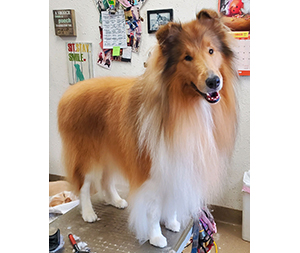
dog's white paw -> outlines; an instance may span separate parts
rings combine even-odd
[[[165,227],[170,230],[174,232],[179,232],[180,230],[181,225],[180,224],[177,220],[173,220],[170,222],[166,222]]]
[[[95,222],[97,220],[97,216],[93,210],[84,210],[86,211],[82,211],[82,217],[85,222]]]
[[[150,244],[152,244],[154,246],[158,247],[163,248],[167,246],[167,242],[166,238],[162,235],[161,235],[154,237],[150,238]]]
[[[127,207],[128,205],[127,201],[124,199],[120,199],[116,201],[115,201],[113,205],[118,208],[123,209]]]
[[[127,201],[125,199],[121,199],[121,198],[117,200],[107,201],[105,201],[106,206],[107,205],[111,205],[116,207],[120,209],[123,209],[127,207],[128,205]]]

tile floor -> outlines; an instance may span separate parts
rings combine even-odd
[[[242,225],[238,224],[238,225],[226,222],[220,221],[215,217],[219,216],[223,220],[230,220],[237,223],[241,222],[241,214],[240,218],[236,211],[231,215],[239,217],[236,219],[229,219],[227,216],[223,217],[226,213],[232,213],[232,209],[230,212],[226,209],[225,211],[223,207],[220,211],[220,208],[214,207],[215,211],[212,213],[216,220],[217,227],[218,233],[214,235],[214,238],[218,247],[218,253],[250,253],[250,243],[242,239]],[[182,253],[191,253],[191,246],[188,246]],[[216,253],[213,248],[210,253]],[[123,191],[126,192],[124,189],[122,189]]]
[[[250,243],[242,239],[242,226],[240,225],[231,224],[219,221],[217,221],[216,220],[218,233],[214,235],[214,238],[218,247],[218,253],[250,253]],[[190,246],[184,250],[183,253],[190,253],[191,251],[191,246]],[[214,248],[211,251],[211,253],[215,253]]]

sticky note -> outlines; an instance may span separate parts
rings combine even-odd
[[[113,56],[120,56],[120,46],[117,46],[113,47],[112,57]]]
[[[110,0],[108,1],[110,5],[115,5],[115,0]]]

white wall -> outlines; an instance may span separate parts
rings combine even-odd
[[[49,174],[65,175],[63,169],[61,161],[61,143],[57,128],[57,117],[56,112],[58,103],[60,98],[69,85],[67,73],[67,61],[65,43],[66,41],[91,42],[93,45],[93,56],[94,60],[95,76],[127,76],[128,74],[136,76],[142,74],[144,70],[143,63],[147,58],[147,54],[149,50],[155,43],[155,35],[147,33],[147,10],[154,9],[174,8],[174,20],[183,22],[189,21],[195,17],[195,14],[203,8],[212,8],[217,10],[218,0],[204,0],[200,1],[188,0],[148,0],[141,9],[140,13],[144,20],[142,27],[143,32],[141,45],[139,54],[132,53],[132,63],[125,63],[113,62],[111,70],[104,69],[96,65],[97,56],[99,45],[99,14],[93,0],[51,0],[49,3],[49,51],[50,71],[49,78],[50,100],[50,140]],[[241,192],[243,172],[250,169],[250,77],[241,77],[238,88],[239,96],[240,112],[239,131],[235,150],[230,169],[229,167],[227,182],[222,196],[215,199],[214,204],[240,210],[242,210],[242,196]],[[63,38],[55,36],[52,9],[74,9],[75,11],[77,30],[77,38]]]

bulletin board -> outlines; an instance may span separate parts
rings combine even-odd
[[[112,61],[131,62],[132,53],[138,53],[140,48],[142,31],[141,27],[142,27],[141,23],[143,19],[140,16],[140,10],[146,1],[146,0],[137,1],[119,0],[95,0],[96,6],[100,14],[99,19],[100,24],[99,28],[100,34],[100,38],[97,65],[106,69],[111,69]]]

